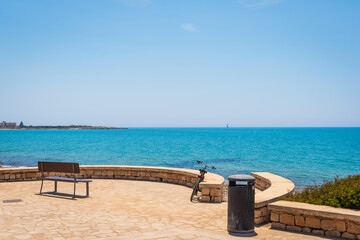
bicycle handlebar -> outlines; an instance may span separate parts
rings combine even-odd
[[[199,164],[201,164],[206,167],[203,169],[210,168],[214,170],[217,169],[213,166],[209,166],[205,164],[201,161],[195,161]]]

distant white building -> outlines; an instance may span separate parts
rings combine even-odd
[[[15,123],[8,123],[5,121],[4,121],[0,123],[0,128],[8,128],[13,129],[18,128],[17,124]]]

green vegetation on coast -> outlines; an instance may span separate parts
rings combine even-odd
[[[299,192],[295,192],[284,199],[284,200],[300,202],[308,203],[312,204],[354,209],[360,209],[360,174],[356,175],[350,175],[344,178],[335,177],[334,180],[327,182],[321,185],[310,186],[306,188]]]
[[[36,130],[41,129],[39,130],[50,129],[126,129],[128,128],[108,127],[98,126],[78,125],[74,125],[64,126],[60,125],[56,126],[51,126],[47,125],[43,126],[35,126],[31,125],[27,126],[22,123],[22,120],[18,126],[15,122],[8,123],[10,122],[2,121],[4,122],[0,122],[0,129],[9,130],[17,129],[24,130],[28,129],[32,130]]]

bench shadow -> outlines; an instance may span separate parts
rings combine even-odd
[[[73,198],[73,194],[64,193],[56,192],[42,192],[42,194],[39,193],[35,194],[35,195],[47,197],[57,198],[69,200],[77,200],[77,198],[83,199],[86,198],[90,198],[87,196],[79,195],[75,195],[75,198]]]

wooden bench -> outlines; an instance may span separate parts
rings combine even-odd
[[[53,162],[38,162],[38,168],[40,172],[41,170],[42,176],[42,181],[40,190],[40,194],[42,194],[43,182],[45,180],[55,181],[54,182],[54,192],[57,192],[57,183],[58,181],[67,182],[73,182],[74,184],[74,188],[73,199],[75,198],[76,184],[76,183],[81,182],[87,183],[86,184],[86,197],[90,196],[89,195],[89,182],[93,182],[91,180],[83,179],[77,179],[75,174],[80,172],[79,164],[77,163],[54,162]],[[72,173],[73,177],[72,178],[55,176],[49,176],[45,177],[43,172],[55,172],[68,173]]]

